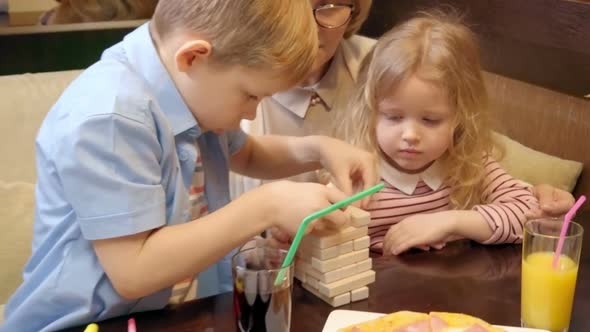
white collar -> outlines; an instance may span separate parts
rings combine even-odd
[[[430,189],[435,190],[439,189],[445,180],[445,172],[444,168],[439,161],[436,161],[429,167],[421,173],[413,174],[403,173],[392,166],[386,161],[381,158],[380,163],[380,175],[385,181],[399,190],[408,195],[413,194],[419,181],[423,181]]]
[[[299,87],[296,87],[289,90],[276,93],[270,97],[283,106],[287,110],[295,114],[301,118],[304,118],[307,112],[313,93],[310,89],[307,89]]]
[[[311,98],[314,91],[318,94],[324,104],[330,109],[332,108],[335,100],[338,83],[341,80],[340,75],[351,75],[344,63],[343,55],[339,48],[336,53],[328,70],[319,82],[313,86],[307,87],[297,87],[284,91],[276,93],[271,97],[288,110],[301,118],[305,117],[310,105]],[[343,69],[346,73],[340,73]]]

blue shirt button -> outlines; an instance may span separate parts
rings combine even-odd
[[[189,159],[189,155],[188,151],[187,151],[183,149],[183,150],[180,151],[179,155],[179,159],[182,161],[187,161]]]

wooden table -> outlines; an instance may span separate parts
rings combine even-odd
[[[455,243],[438,252],[413,252],[397,257],[374,257],[373,263],[377,274],[376,282],[370,286],[370,299],[338,308],[343,309],[382,312],[386,313],[400,310],[431,311],[440,310],[472,314],[498,325],[520,326],[520,272],[521,246],[483,246],[465,241]],[[139,332],[162,331],[178,332],[209,331],[235,331],[231,292],[221,295],[193,301],[175,308],[135,315]],[[321,331],[329,313],[334,309],[304,290],[298,284],[294,287],[291,331]],[[590,235],[586,233],[579,272],[570,332],[590,331],[590,242]],[[125,332],[127,316],[100,323],[100,332]],[[69,331],[83,331],[80,327]]]

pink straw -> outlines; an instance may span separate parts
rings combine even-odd
[[[586,201],[586,197],[582,194],[572,207],[565,215],[556,251],[554,256],[553,263],[553,268],[557,270],[559,258],[561,255],[568,227],[573,217],[582,204]]]
[[[134,318],[130,318],[128,321],[128,332],[136,332],[136,323]]]

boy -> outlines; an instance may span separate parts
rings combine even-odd
[[[276,227],[288,234],[294,234],[303,217],[346,196],[343,192],[316,184],[274,183],[257,188],[229,204],[228,169],[253,177],[278,178],[324,167],[333,174],[337,185],[349,195],[357,180],[367,187],[376,181],[373,158],[367,153],[330,138],[249,137],[238,129],[240,120],[254,118],[258,100],[297,83],[311,67],[317,48],[317,34],[308,0],[168,0],[159,2],[152,21],[128,35],[123,41],[106,51],[100,61],[86,70],[63,94],[45,119],[37,137],[37,164],[36,213],[32,256],[25,268],[23,283],[7,304],[4,331],[52,331],[139,311],[160,309],[170,301],[172,285],[193,277],[215,263],[209,270],[199,275],[199,296],[231,290],[231,276],[227,253],[268,227]],[[343,212],[337,211],[326,218],[333,223],[342,224],[348,221]]]

